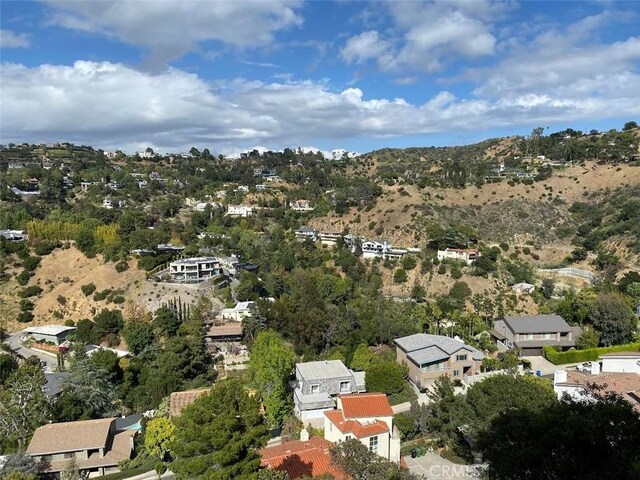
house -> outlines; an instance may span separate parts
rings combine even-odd
[[[62,393],[65,380],[69,377],[70,373],[68,372],[44,372],[46,382],[43,388],[45,395],[49,397],[55,397]]]
[[[300,440],[288,441],[281,445],[264,448],[260,452],[262,467],[287,473],[290,480],[313,477],[329,476],[335,480],[348,480],[349,478],[340,468],[332,463],[329,452],[332,445],[329,441],[319,437],[310,437],[304,428]]]
[[[178,282],[196,283],[201,282],[207,279],[221,274],[222,272],[218,259],[214,257],[193,257],[172,261],[169,265],[169,273],[173,281]]]
[[[265,184],[257,184],[256,187],[256,191],[261,192],[263,192],[271,190],[271,187]]]
[[[313,211],[314,209],[311,205],[310,201],[306,200],[295,200],[297,201],[293,201],[289,202],[289,206],[293,211],[302,212],[306,212]]]
[[[320,232],[319,236],[320,240],[323,245],[328,245],[332,246],[337,245],[338,241],[342,238],[342,234],[340,233],[326,232]]]
[[[250,189],[249,186],[244,185],[240,185],[234,189],[233,192],[236,193],[249,193]]]
[[[196,203],[193,207],[193,210],[199,212],[204,212],[207,206],[209,206],[212,208],[223,208],[222,204],[221,204],[217,202],[213,202],[209,201],[210,202],[200,202]]]
[[[29,239],[28,235],[25,231],[21,230],[15,230],[5,229],[0,231],[0,237],[2,237],[9,241],[25,241]]]
[[[515,284],[510,288],[517,294],[531,294],[535,289],[535,285],[528,283],[523,282]]]
[[[545,314],[541,315],[517,316],[508,316],[495,321],[491,335],[508,348],[520,348],[523,356],[540,356],[544,346],[558,347],[565,350],[576,346],[576,336],[582,331],[577,327],[570,327],[561,316],[554,314]]]
[[[212,343],[220,344],[221,343],[238,343],[242,341],[243,335],[243,328],[241,323],[233,322],[235,323],[227,323],[220,325],[211,326],[205,334],[205,339]]]
[[[366,240],[361,245],[363,258],[381,258],[393,260],[399,260],[408,252],[403,249],[394,249],[391,243],[380,240]]]
[[[244,217],[244,218],[254,215],[254,207],[247,205],[228,205],[225,215],[238,217]]]
[[[475,260],[481,256],[480,250],[472,249],[447,248],[444,250],[437,250],[437,259],[440,261],[447,259],[450,259],[464,261],[467,265],[471,265]]]
[[[598,361],[590,362],[586,368],[580,368],[581,365],[573,369],[559,369],[554,372],[554,390],[559,399],[566,395],[576,400],[589,399],[594,396],[590,389],[594,386],[600,390],[599,394],[615,393],[630,403],[640,413],[640,352],[625,352],[621,353],[602,355]]]
[[[134,449],[134,437],[138,431],[132,430],[117,431],[115,419],[111,418],[48,424],[40,427],[35,431],[27,449],[25,453],[38,462],[43,461],[46,466],[44,472],[58,478],[60,474],[67,466],[71,458],[75,460],[80,471],[87,475],[92,477],[119,472],[118,463],[130,459]]]
[[[303,226],[295,231],[295,235],[296,239],[303,240],[303,241],[308,239],[313,241],[317,241],[319,231],[316,229],[304,226]]]
[[[482,352],[466,344],[458,338],[452,338],[444,336],[420,333],[393,340],[396,345],[396,359],[398,363],[404,363],[408,366],[410,379],[418,388],[423,389],[430,387],[438,377],[445,375],[454,380],[479,373],[484,356]]]
[[[337,396],[337,409],[324,411],[324,439],[334,443],[353,438],[359,440],[372,452],[392,462],[400,462],[400,439],[397,429],[393,424],[393,411],[384,393],[356,393]]]
[[[200,388],[191,390],[171,393],[169,399],[169,417],[172,418],[179,416],[182,410],[189,405],[193,404],[198,398],[209,393],[210,388]]]
[[[158,244],[155,249],[158,253],[172,253],[176,254],[183,253],[185,249],[185,246],[181,245],[174,245],[170,243],[166,243],[168,244]]]
[[[322,424],[323,415],[324,410],[333,409],[335,405],[334,400],[335,396],[341,393],[365,392],[365,372],[355,372],[347,368],[341,360],[326,360],[301,363],[297,363],[295,369],[296,379],[293,383],[294,391],[294,412],[297,418],[306,423]]]
[[[113,203],[111,199],[107,197],[105,197],[102,203],[102,207],[106,209],[113,209]]]
[[[35,326],[27,328],[23,332],[32,338],[36,341],[45,342],[50,342],[56,345],[59,345],[65,341],[70,333],[77,329],[74,327],[59,325],[48,325],[46,326]]]
[[[635,315],[640,318],[640,303],[638,303],[635,307]]]
[[[221,310],[220,316],[223,321],[230,321],[241,322],[243,318],[251,317],[256,308],[256,303],[253,301],[246,301],[242,302],[238,302],[233,308],[226,308]]]

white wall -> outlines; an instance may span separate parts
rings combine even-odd
[[[602,357],[602,372],[636,373],[640,375],[640,357],[620,358],[614,358]]]

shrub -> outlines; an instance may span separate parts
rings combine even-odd
[[[505,252],[507,252],[509,249],[509,245],[507,243],[501,242],[499,245],[500,249],[501,249]]]
[[[440,273],[441,275],[446,274],[447,270],[446,265],[444,264],[440,264],[437,271],[439,275]]]
[[[29,271],[25,270],[24,269],[21,273],[16,276],[16,280],[18,284],[22,286],[26,285],[29,281],[29,280],[33,275],[33,273]]]
[[[460,279],[462,276],[462,271],[460,267],[461,266],[456,265],[452,267],[451,272],[452,278],[456,279]]]
[[[34,285],[24,288],[20,294],[21,298],[26,298],[40,295],[43,291],[41,287],[37,285]]]
[[[36,255],[43,256],[50,254],[54,249],[60,247],[60,243],[58,242],[42,241],[35,245],[33,250]]]
[[[640,351],[640,342],[628,344],[608,347],[594,348],[583,350],[577,350],[573,349],[563,352],[557,352],[551,347],[547,346],[543,347],[543,356],[556,365],[598,360],[599,357],[604,354],[611,353],[629,351]]]
[[[125,300],[124,296],[120,295],[117,295],[113,297],[112,302],[116,304],[121,304],[125,302]]]
[[[127,262],[125,261],[119,261],[115,266],[115,270],[119,273],[121,273],[127,270],[128,270],[129,267]]]
[[[394,274],[394,283],[403,283],[407,281],[407,274],[405,270],[401,268],[397,270],[396,270]]]
[[[80,286],[82,292],[85,296],[89,296],[95,292],[96,288],[95,284],[91,283]]]
[[[26,271],[28,271],[32,272],[32,271],[36,270],[40,263],[41,259],[40,257],[36,256],[29,256],[23,260],[23,266]]]
[[[524,247],[522,250],[522,252],[526,255],[530,255],[531,253],[531,249],[528,247]]]
[[[29,311],[33,310],[34,306],[34,303],[26,299],[22,299],[20,302],[20,307],[22,311]]]
[[[94,294],[93,299],[95,301],[100,301],[104,300],[111,294],[112,290],[110,289],[106,289],[101,291]]]
[[[17,318],[17,321],[21,323],[27,323],[32,321],[34,317],[34,315],[29,311],[21,311]]]
[[[64,323],[65,326],[73,327],[75,326],[75,322],[73,320],[69,319],[67,319]]]
[[[61,305],[66,305],[67,300],[65,296],[61,295],[58,295],[57,300],[57,302]]]
[[[411,270],[416,267],[417,263],[417,261],[415,257],[411,256],[405,256],[402,260],[401,264],[403,269],[406,270]]]

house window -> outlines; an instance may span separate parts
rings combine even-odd
[[[350,435],[346,435],[345,437],[345,441],[348,440],[349,440],[353,437]]]
[[[68,453],[64,453],[64,458],[67,459],[73,458],[75,457],[75,453],[73,452],[66,452]]]
[[[543,335],[543,339],[548,340],[552,338],[551,335],[551,333],[546,333],[544,334]]]
[[[369,438],[369,449],[371,453],[377,454],[378,452],[378,436],[374,436]]]
[[[311,385],[311,394],[315,394],[319,393],[319,385],[317,384],[313,384],[315,385]]]
[[[458,370],[454,370],[453,372],[453,376],[456,377],[458,377],[460,375],[460,371]]]
[[[351,392],[351,388],[350,381],[341,381],[340,384],[340,392],[343,393],[349,393]]]
[[[528,334],[524,334],[523,336],[525,340],[533,340],[534,338],[534,334],[530,333],[526,333]]]
[[[467,354],[458,354],[460,355],[456,355],[456,361],[466,361],[467,359]]]

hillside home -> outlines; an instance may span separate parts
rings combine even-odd
[[[566,350],[575,346],[577,336],[580,332],[580,327],[570,327],[561,316],[554,314],[545,314],[543,315],[515,316],[508,316],[495,321],[493,329],[491,333],[493,337],[507,348],[520,348],[523,356],[540,356],[544,346],[557,347]]]
[[[232,308],[227,308],[221,310],[220,317],[223,321],[228,321],[241,322],[245,318],[251,317],[256,309],[256,303],[253,301],[245,301],[243,302],[239,302]]]
[[[363,242],[361,246],[363,258],[381,258],[393,260],[399,260],[408,252],[403,249],[394,249],[392,245],[386,241],[376,240],[368,240]]]
[[[319,231],[316,229],[304,226],[303,226],[295,231],[295,235],[296,239],[301,240],[305,240],[310,239],[308,240],[316,241],[318,237]]]
[[[418,388],[423,389],[430,387],[438,377],[445,375],[454,380],[461,380],[466,376],[479,374],[484,354],[478,350],[466,344],[457,338],[421,333],[399,338],[394,340],[396,347],[396,358],[398,363],[404,363],[408,366],[410,379]]]
[[[244,218],[254,215],[254,207],[247,205],[228,205],[225,215],[238,217],[244,217]]]
[[[9,241],[13,242],[20,241],[25,241],[29,239],[28,235],[25,231],[21,230],[15,230],[5,229],[0,231],[0,237],[2,237]]]
[[[311,205],[310,201],[306,200],[295,200],[297,201],[293,201],[289,202],[289,206],[293,211],[302,212],[309,212],[314,210],[314,209]]]
[[[353,438],[358,440],[362,443],[372,452],[392,462],[400,462],[400,439],[397,429],[393,424],[393,411],[384,393],[356,393],[345,395],[337,395],[337,409],[324,412],[324,439],[334,443],[344,441]]]
[[[340,233],[326,232],[320,232],[319,235],[320,240],[323,245],[327,245],[332,246],[337,245],[338,242],[341,237],[342,239],[342,234]]]
[[[201,282],[207,279],[221,274],[222,272],[218,259],[214,257],[194,257],[177,260],[170,263],[169,268],[169,273],[173,281],[177,282],[196,283]]]
[[[467,265],[471,265],[475,260],[481,256],[480,250],[472,249],[447,248],[444,250],[437,250],[437,259],[440,261],[447,259],[458,260],[467,263]]]
[[[523,282],[515,284],[510,288],[517,294],[531,294],[535,289],[535,285],[528,283]]]
[[[181,411],[188,406],[194,403],[200,397],[209,393],[211,388],[201,388],[184,391],[174,392],[169,395],[169,417],[174,418],[180,415]]]
[[[129,429],[118,431],[116,427],[116,420],[112,418],[49,424],[37,428],[25,453],[38,462],[43,461],[46,466],[44,472],[55,478],[59,478],[71,459],[75,460],[80,471],[84,474],[91,477],[100,476],[121,471],[118,466],[119,462],[130,459],[134,448],[134,437],[138,431]]]
[[[335,396],[342,393],[365,392],[365,372],[355,372],[347,368],[341,360],[327,360],[301,363],[296,364],[295,371],[296,379],[292,385],[294,389],[294,411],[297,417],[306,424],[312,422],[322,424],[323,412],[328,409],[333,409],[335,405],[334,400]]]
[[[233,192],[236,193],[249,193],[250,189],[249,186],[244,185],[240,185],[234,189]]]
[[[77,329],[74,327],[59,325],[48,325],[46,326],[33,326],[26,329],[23,332],[34,340],[40,342],[50,342],[56,345],[62,344],[72,332]]]
[[[243,328],[241,323],[235,322],[211,326],[205,334],[205,341],[217,351],[221,350],[225,352],[234,346],[239,347],[243,337]]]
[[[554,372],[554,390],[559,399],[566,395],[576,400],[594,398],[590,388],[594,385],[602,390],[598,394],[614,393],[619,395],[631,404],[640,413],[640,352],[623,352],[601,356],[599,361],[588,362],[586,369],[581,365],[571,369],[559,369]]]

